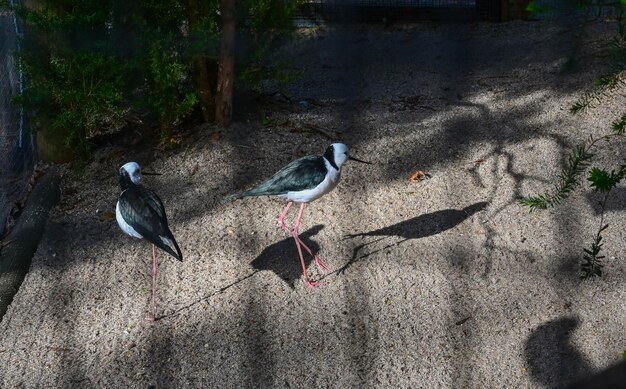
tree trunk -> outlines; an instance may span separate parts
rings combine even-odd
[[[222,36],[218,72],[218,76],[216,96],[216,123],[221,126],[227,126],[231,123],[232,113],[233,85],[234,77],[234,57],[235,35],[235,0],[220,0],[221,13],[222,17]]]
[[[196,80],[203,118],[205,122],[212,122],[214,119],[215,109],[215,105],[211,88],[208,66],[206,57],[200,57],[195,60]]]
[[[203,118],[205,122],[213,122],[215,111],[215,104],[211,87],[211,82],[207,60],[205,56],[201,55],[194,60],[196,85],[200,101]],[[187,10],[191,33],[193,34],[196,26],[200,19],[201,13],[198,0],[189,0],[187,4]]]

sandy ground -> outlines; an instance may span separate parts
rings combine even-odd
[[[291,58],[304,75],[289,89],[296,102],[287,106],[278,99],[264,109],[275,125],[263,128],[258,120],[240,120],[218,140],[211,139],[212,128],[198,129],[177,151],[135,155],[115,145],[101,150],[81,178],[65,177],[62,204],[53,213],[29,274],[0,325],[0,388],[38,388],[333,387],[456,388],[557,388],[619,362],[626,347],[625,188],[618,189],[610,201],[605,238],[606,266],[603,278],[581,281],[578,276],[583,247],[589,243],[599,223],[595,198],[586,186],[557,209],[532,213],[516,204],[518,197],[551,188],[568,148],[592,134],[605,134],[625,100],[615,95],[606,105],[574,118],[567,109],[605,69],[612,24],[592,23],[585,34],[557,21],[482,24],[333,28],[310,30],[285,47],[281,55]],[[353,154],[376,165],[347,164],[337,190],[305,208],[302,231],[306,241],[337,271],[324,279],[328,283],[313,291],[303,283],[295,245],[274,223],[285,203],[277,199],[259,198],[225,203],[222,197],[256,183],[299,155],[322,153],[330,141],[318,132],[301,128],[312,125],[334,133],[353,147]],[[148,314],[151,262],[150,245],[124,236],[105,212],[113,211],[119,191],[115,172],[123,162],[133,159],[166,175],[145,178],[145,185],[156,189],[166,204],[172,229],[186,255],[183,263],[159,254],[159,321],[149,325],[142,320]],[[597,163],[614,166],[623,158],[626,141],[609,143]],[[431,180],[411,183],[406,177],[417,168],[432,173]],[[296,104],[307,98],[308,110]]]

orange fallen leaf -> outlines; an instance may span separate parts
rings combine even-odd
[[[430,174],[426,172],[421,170],[417,170],[408,177],[409,181],[418,182],[431,177],[431,175]]]
[[[116,214],[110,211],[108,211],[100,214],[99,217],[100,221],[109,221],[114,219]]]
[[[478,165],[484,162],[484,159],[477,159],[479,160],[475,160],[474,162],[477,166]]]
[[[211,139],[215,141],[217,141],[221,139],[221,134],[218,132],[213,132],[211,135]]]

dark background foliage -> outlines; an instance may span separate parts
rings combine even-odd
[[[100,2],[81,0],[37,0],[23,3],[17,10],[25,25],[22,53],[28,76],[28,88],[20,103],[27,107],[35,130],[46,133],[49,141],[61,143],[75,159],[86,160],[90,154],[90,138],[100,132],[125,126],[129,118],[139,110],[150,119],[162,141],[168,141],[173,129],[187,119],[212,121],[217,74],[221,32],[220,5],[218,1],[177,0],[151,1],[143,0],[133,1],[111,0]],[[236,53],[237,72],[242,75],[242,87],[255,87],[263,77],[275,75],[272,71],[260,71],[267,60],[267,50],[276,39],[291,28],[291,16],[299,1],[245,0],[237,3],[238,36],[245,42]]]

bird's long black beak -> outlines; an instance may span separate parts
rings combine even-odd
[[[153,176],[162,175],[162,173],[150,172],[146,172],[144,171],[140,174],[145,175],[151,175]]]
[[[367,164],[371,164],[373,163],[365,161],[352,157],[353,156],[349,156],[348,159],[351,160],[362,163]]]

